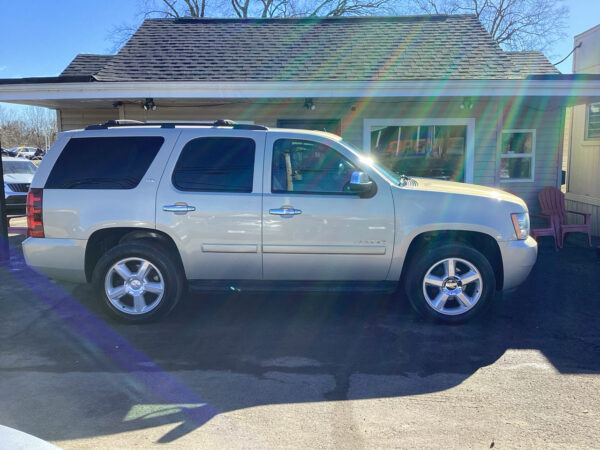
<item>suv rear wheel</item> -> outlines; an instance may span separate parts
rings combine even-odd
[[[465,321],[483,312],[490,303],[495,293],[495,277],[493,269],[487,258],[478,251],[469,246],[461,244],[452,244],[430,249],[427,254],[417,260],[413,259],[414,263],[408,274],[406,286],[406,291],[414,309],[426,318],[441,322],[454,323]]]
[[[168,314],[176,305],[184,290],[184,282],[181,272],[163,247],[150,244],[145,241],[139,241],[117,245],[105,253],[98,262],[93,272],[93,284],[112,316],[124,321],[137,323],[150,321]]]

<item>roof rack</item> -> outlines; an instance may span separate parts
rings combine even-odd
[[[269,129],[266,126],[250,124],[239,124],[233,121],[224,119],[220,119],[213,122],[167,122],[163,123],[159,122],[144,122],[132,120],[110,120],[102,124],[96,124],[87,126],[84,130],[102,130],[110,128],[123,127],[138,127],[147,126],[165,128],[174,128],[178,126],[220,127],[230,127],[234,129],[245,130],[260,130],[265,131]]]

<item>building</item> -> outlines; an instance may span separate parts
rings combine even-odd
[[[272,126],[322,129],[341,134],[347,141],[373,155],[397,172],[500,187],[514,192],[524,198],[532,210],[538,209],[537,192],[546,185],[560,187],[566,106],[600,101],[600,80],[561,75],[540,52],[504,52],[473,15],[438,15],[430,16],[316,18],[304,19],[148,19],[116,55],[78,55],[58,77],[0,80],[0,100],[56,108],[60,130],[74,129],[116,118],[149,121],[204,121],[223,118]]]
[[[593,235],[600,235],[600,103],[597,98],[595,102],[590,102],[574,106],[570,112],[570,120],[567,124],[568,165],[566,193],[567,209],[591,214],[592,230]],[[600,24],[574,37],[573,74],[594,74],[600,77]]]

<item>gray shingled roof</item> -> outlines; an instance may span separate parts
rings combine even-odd
[[[539,52],[506,53],[496,43],[474,15],[435,15],[430,16],[362,17],[292,19],[147,19],[118,53],[102,62],[99,55],[79,55],[62,74],[70,71],[94,73],[97,81],[326,81],[516,79],[524,78],[530,73],[558,73]]]
[[[109,62],[113,55],[85,54],[78,54],[63,71],[59,76],[72,76],[95,75],[100,70]]]
[[[514,67],[524,76],[535,74],[560,74],[560,72],[540,51],[522,51],[518,52],[505,52],[513,62]]]

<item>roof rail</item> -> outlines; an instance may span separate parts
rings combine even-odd
[[[269,129],[266,126],[250,124],[238,124],[233,121],[224,119],[220,119],[213,122],[165,122],[163,123],[159,122],[153,123],[130,120],[110,120],[102,124],[96,124],[87,126],[84,130],[102,130],[110,128],[123,127],[139,127],[148,126],[164,128],[174,128],[178,126],[189,126],[212,127],[230,127],[234,129],[247,130],[260,130],[265,131]]]

